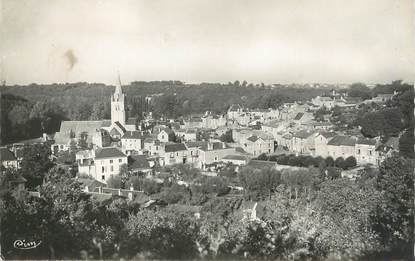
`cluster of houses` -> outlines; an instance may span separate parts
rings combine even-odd
[[[306,103],[285,103],[277,109],[249,109],[237,104],[231,106],[226,113],[218,115],[210,112],[200,115],[193,115],[187,118],[159,121],[152,119],[150,113],[142,123],[137,124],[136,119],[127,117],[125,96],[119,83],[111,97],[111,119],[96,121],[62,121],[59,132],[54,135],[51,150],[54,155],[76,149],[76,159],[79,173],[92,177],[96,180],[105,184],[112,175],[117,175],[125,168],[132,172],[152,173],[154,167],[178,164],[189,164],[203,170],[209,170],[220,164],[246,165],[251,159],[263,154],[271,154],[283,151],[287,153],[336,158],[354,156],[359,164],[370,164],[377,165],[386,157],[398,149],[398,138],[391,138],[384,144],[378,139],[366,139],[361,136],[335,132],[330,121],[316,122],[313,112],[324,106],[329,109],[335,106],[354,108],[363,101],[334,93],[329,97],[317,97]],[[1,159],[3,167],[19,167],[16,155],[6,148],[1,148]],[[231,135],[233,141],[222,142],[219,138],[225,134]],[[389,95],[375,100],[375,102],[385,102],[392,97]],[[84,144],[83,149],[79,151],[80,143]],[[200,132],[207,134],[201,137]]]

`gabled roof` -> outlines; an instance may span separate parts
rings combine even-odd
[[[288,133],[284,135],[283,134],[282,138],[286,139],[290,139],[294,136],[292,134]]]
[[[335,137],[337,134],[334,132],[320,132],[319,135],[321,135],[326,138],[328,139],[329,138]]]
[[[312,131],[305,130],[301,130],[293,134],[293,138],[294,137],[302,139],[305,139],[309,137],[315,133]]]
[[[167,133],[169,135],[174,134],[174,131],[172,129],[168,128],[164,128],[160,130],[160,133],[163,131]]]
[[[355,146],[356,142],[356,139],[352,139],[354,138],[347,136],[343,136],[339,135],[332,138],[328,143],[328,145],[339,146]]]
[[[127,131],[122,137],[122,139],[141,139],[142,137],[141,132],[139,131]]]
[[[367,138],[359,138],[356,143],[359,144],[372,145],[376,145],[376,140]]]
[[[192,148],[199,147],[199,148],[207,145],[207,142],[203,141],[195,141],[191,142],[186,142],[185,144],[188,148]]]
[[[127,131],[123,125],[118,121],[117,121],[113,123],[115,124],[115,125],[121,129],[124,134],[126,131]]]
[[[105,185],[105,184],[95,179],[89,178],[78,178],[77,181],[81,183],[83,186],[83,187],[87,186],[89,191],[93,191],[98,187],[104,187]]]
[[[95,151],[95,157],[96,159],[107,158],[114,158],[125,157],[127,156],[118,149],[114,147],[107,147],[105,148],[100,148]]]
[[[13,153],[6,148],[5,147],[1,147],[3,148],[0,148],[0,160],[3,161],[15,161],[16,159],[16,158]]]
[[[94,133],[97,129],[99,129],[103,127],[107,127],[111,126],[111,120],[104,120],[100,121],[62,121],[61,124],[59,133],[60,132],[69,135],[71,131],[78,135],[82,132]]]
[[[260,138],[254,135],[252,136],[251,136],[248,138],[246,139],[252,142],[255,142]]]
[[[182,151],[186,151],[187,149],[185,145],[186,144],[180,143],[174,143],[170,144],[166,144],[164,149],[166,153],[167,152],[173,152]]]
[[[299,120],[303,117],[304,113],[301,113],[301,112],[297,114],[294,118],[294,120]]]

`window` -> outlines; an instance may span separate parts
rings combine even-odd
[[[104,182],[105,179],[105,175],[101,175],[103,176],[101,177]]]
[[[102,173],[106,172],[105,171],[105,169],[103,165],[102,167]]]
[[[180,153],[176,152],[176,156],[179,156],[179,154]]]
[[[110,167],[110,171],[113,172],[114,171],[114,167],[111,165]]]
[[[113,160],[110,160],[110,164],[113,163]]]
[[[219,160],[218,159],[217,155],[216,157],[215,155],[215,161]]]
[[[357,154],[358,154],[362,153],[360,151],[360,149],[358,149]]]
[[[190,154],[193,155],[193,151],[190,151]]]
[[[370,150],[368,151],[370,156],[372,155],[372,151]]]
[[[120,164],[122,161],[122,159],[117,160],[119,161]]]
[[[162,135],[162,139],[164,139],[164,135]]]

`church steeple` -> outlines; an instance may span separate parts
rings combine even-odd
[[[125,96],[122,91],[121,84],[120,76],[118,74],[118,83],[116,86],[115,91],[111,98],[111,120],[112,124],[113,124],[118,121],[120,123],[124,126],[126,122],[125,101]]]
[[[122,94],[122,91],[121,84],[122,86],[121,82],[119,72],[118,75],[118,84],[116,86],[115,93],[118,94]]]

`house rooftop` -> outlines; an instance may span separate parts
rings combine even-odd
[[[346,136],[339,135],[334,137],[328,142],[328,145],[339,146],[354,146],[356,143],[356,139],[348,136]]]
[[[376,145],[377,141],[376,143],[376,140],[367,138],[359,138],[356,143],[359,144],[372,145]]]
[[[336,136],[337,134],[334,132],[320,132],[319,134],[326,138],[331,138]]]
[[[207,142],[203,141],[189,141],[191,142],[186,142],[185,144],[188,148],[192,148],[206,146]]]
[[[300,113],[302,112],[298,113],[297,114],[294,118],[294,120],[299,120],[303,117],[304,113]]]
[[[293,138],[294,137],[302,139],[305,139],[309,137],[315,133],[312,131],[305,130],[301,130],[293,134]]]
[[[173,143],[169,144],[166,144],[164,149],[166,153],[167,152],[172,152],[183,151],[187,150],[186,146],[184,145],[186,144],[180,143]]]
[[[105,148],[100,148],[95,151],[95,158],[97,159],[108,158],[112,158],[125,157],[127,156],[118,149],[114,147],[107,147]]]
[[[142,137],[141,132],[139,131],[127,131],[122,137],[122,139],[141,139]]]

